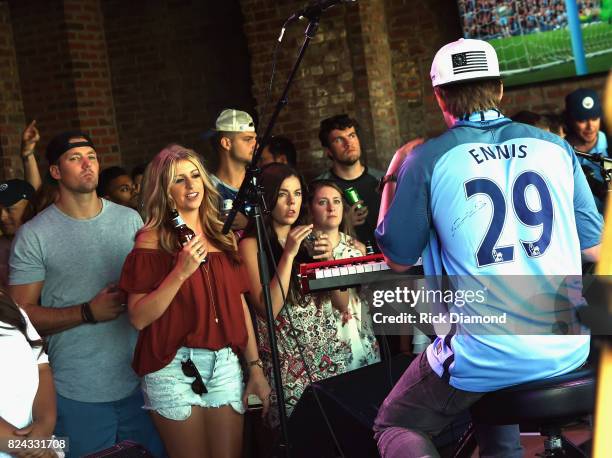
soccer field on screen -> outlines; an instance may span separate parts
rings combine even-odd
[[[505,86],[509,86],[560,78],[576,76],[569,31],[565,28],[546,32],[537,32],[525,35],[494,39],[489,41],[495,48],[498,54]],[[612,25],[607,23],[595,23],[582,26],[583,42],[585,50],[588,73],[606,72],[612,68]]]

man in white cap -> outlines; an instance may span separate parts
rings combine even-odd
[[[248,113],[234,109],[224,109],[216,120],[212,144],[219,157],[219,165],[216,172],[212,177],[214,183],[222,198],[224,208],[229,205],[231,209],[231,202],[235,197],[244,178],[246,167],[252,159],[257,140],[253,119]],[[238,213],[232,226],[234,230],[244,229],[248,220],[243,214]]]
[[[483,41],[462,39],[440,48],[432,63],[431,76],[435,97],[450,130],[414,148],[401,148],[391,161],[383,194],[376,237],[387,262],[394,270],[405,271],[422,256],[425,275],[452,275],[451,282],[470,280],[473,294],[485,278],[488,287],[479,300],[474,300],[460,309],[471,317],[491,316],[495,311],[510,311],[519,331],[534,324],[528,291],[513,291],[509,275],[534,276],[581,276],[581,259],[598,260],[602,222],[572,147],[558,136],[527,125],[512,122],[499,111],[503,90],[496,53],[491,45]],[[555,335],[548,324],[545,331],[519,335],[502,324],[479,329],[460,323],[446,328],[411,364],[381,406],[374,427],[382,457],[439,456],[431,439],[486,393],[519,384],[564,374],[582,366],[589,353],[589,335]],[[481,456],[522,457],[518,425],[498,427],[475,425]],[[463,305],[456,301],[448,305],[451,313]]]

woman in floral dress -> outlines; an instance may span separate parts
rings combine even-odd
[[[302,203],[306,190],[306,186],[295,170],[283,164],[273,163],[263,168],[260,183],[264,189],[264,197],[270,213],[265,219],[273,256],[268,258],[271,274],[270,286],[277,344],[280,359],[282,380],[286,411],[289,416],[305,389],[311,382],[328,378],[346,371],[346,364],[350,346],[337,338],[336,320],[333,309],[345,310],[349,300],[348,292],[335,291],[328,294],[329,300],[317,300],[317,295],[301,294],[297,279],[297,270],[300,263],[327,260],[332,258],[331,247],[326,237],[322,237],[311,246],[311,258],[302,244],[312,230],[312,225],[303,225]],[[239,250],[249,275],[250,290],[246,297],[256,311],[259,339],[259,350],[266,372],[274,388],[265,307],[259,273],[256,238],[251,231],[240,243]],[[272,426],[278,426],[278,410],[275,396],[273,393],[269,419]],[[283,300],[283,291],[286,295],[286,301]],[[274,263],[277,267],[274,276]]]
[[[333,259],[341,259],[364,256],[366,247],[352,236],[352,230],[345,215],[348,206],[344,204],[342,190],[331,180],[318,180],[309,185],[309,209],[315,232],[319,237],[326,236],[332,247]],[[348,290],[349,300],[345,309],[333,308],[333,312],[336,319],[337,337],[342,344],[350,348],[345,363],[345,369],[349,371],[381,361],[379,346],[373,331],[372,320],[364,295],[360,295],[354,287]],[[328,294],[325,299],[329,300]]]

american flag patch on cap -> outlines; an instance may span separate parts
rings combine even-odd
[[[451,59],[452,59],[453,73],[455,75],[464,73],[473,72],[488,71],[487,59],[486,58],[485,51],[469,51],[460,53],[452,54]]]

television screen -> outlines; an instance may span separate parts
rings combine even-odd
[[[576,76],[575,53],[582,53],[586,67],[581,74],[608,72],[612,66],[612,0],[458,0],[464,38],[475,38],[489,41],[497,51],[504,84],[510,86]],[[581,31],[583,47],[572,47],[572,39],[576,44],[581,41],[575,38],[577,29]],[[572,17],[580,27],[570,27]]]

